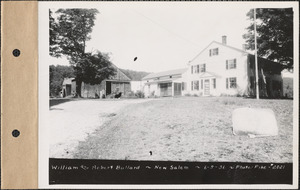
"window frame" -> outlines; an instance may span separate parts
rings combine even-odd
[[[234,59],[230,59],[226,60],[226,70],[236,69],[237,67],[237,62],[235,57]]]
[[[199,91],[199,80],[196,80],[192,81],[192,83],[193,84],[192,87],[192,91]]]
[[[237,77],[228,77],[230,78],[226,78],[226,89],[236,89],[237,87]],[[232,81],[233,79],[234,81],[235,82]],[[234,86],[232,85],[235,84]]]
[[[204,62],[203,64],[200,64],[199,68],[200,67],[199,71],[201,72],[199,73],[203,73],[206,72],[206,64]]]
[[[214,49],[210,49],[209,52],[209,56],[215,56],[219,55],[219,48],[212,48]]]

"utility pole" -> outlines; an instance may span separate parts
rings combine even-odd
[[[257,41],[256,32],[257,34],[256,29],[256,10],[254,7],[254,31],[255,45],[254,43],[255,47],[255,66],[256,82],[256,99],[259,99],[259,85],[258,80],[259,82],[258,77],[258,67],[257,52]]]

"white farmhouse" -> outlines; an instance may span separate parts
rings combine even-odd
[[[183,95],[187,94],[203,96],[238,95],[245,96],[253,96],[256,94],[255,79],[255,59],[253,55],[243,50],[226,45],[226,36],[222,36],[222,43],[214,41],[212,42],[193,59],[188,64],[188,70],[183,74],[182,79],[186,87],[183,91]],[[282,97],[282,76],[281,78],[282,65],[259,57],[258,61],[259,77],[259,84],[260,96],[265,97]]]

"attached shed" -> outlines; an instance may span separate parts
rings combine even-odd
[[[143,78],[143,80],[145,84],[144,88],[144,92],[146,97],[159,96],[159,97],[174,96],[181,96],[182,94],[182,88],[184,88],[184,83],[182,80],[182,74],[188,69],[175,69],[177,70],[172,70],[156,73],[152,73]]]
[[[73,93],[76,92],[76,82],[74,78],[64,78],[62,86],[61,96],[64,97],[70,96],[75,94]]]

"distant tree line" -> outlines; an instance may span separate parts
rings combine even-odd
[[[59,97],[62,89],[62,86],[64,78],[71,78],[75,77],[75,75],[73,67],[69,66],[64,66],[60,65],[54,66],[56,65],[50,65],[49,68],[49,96],[52,97]]]

